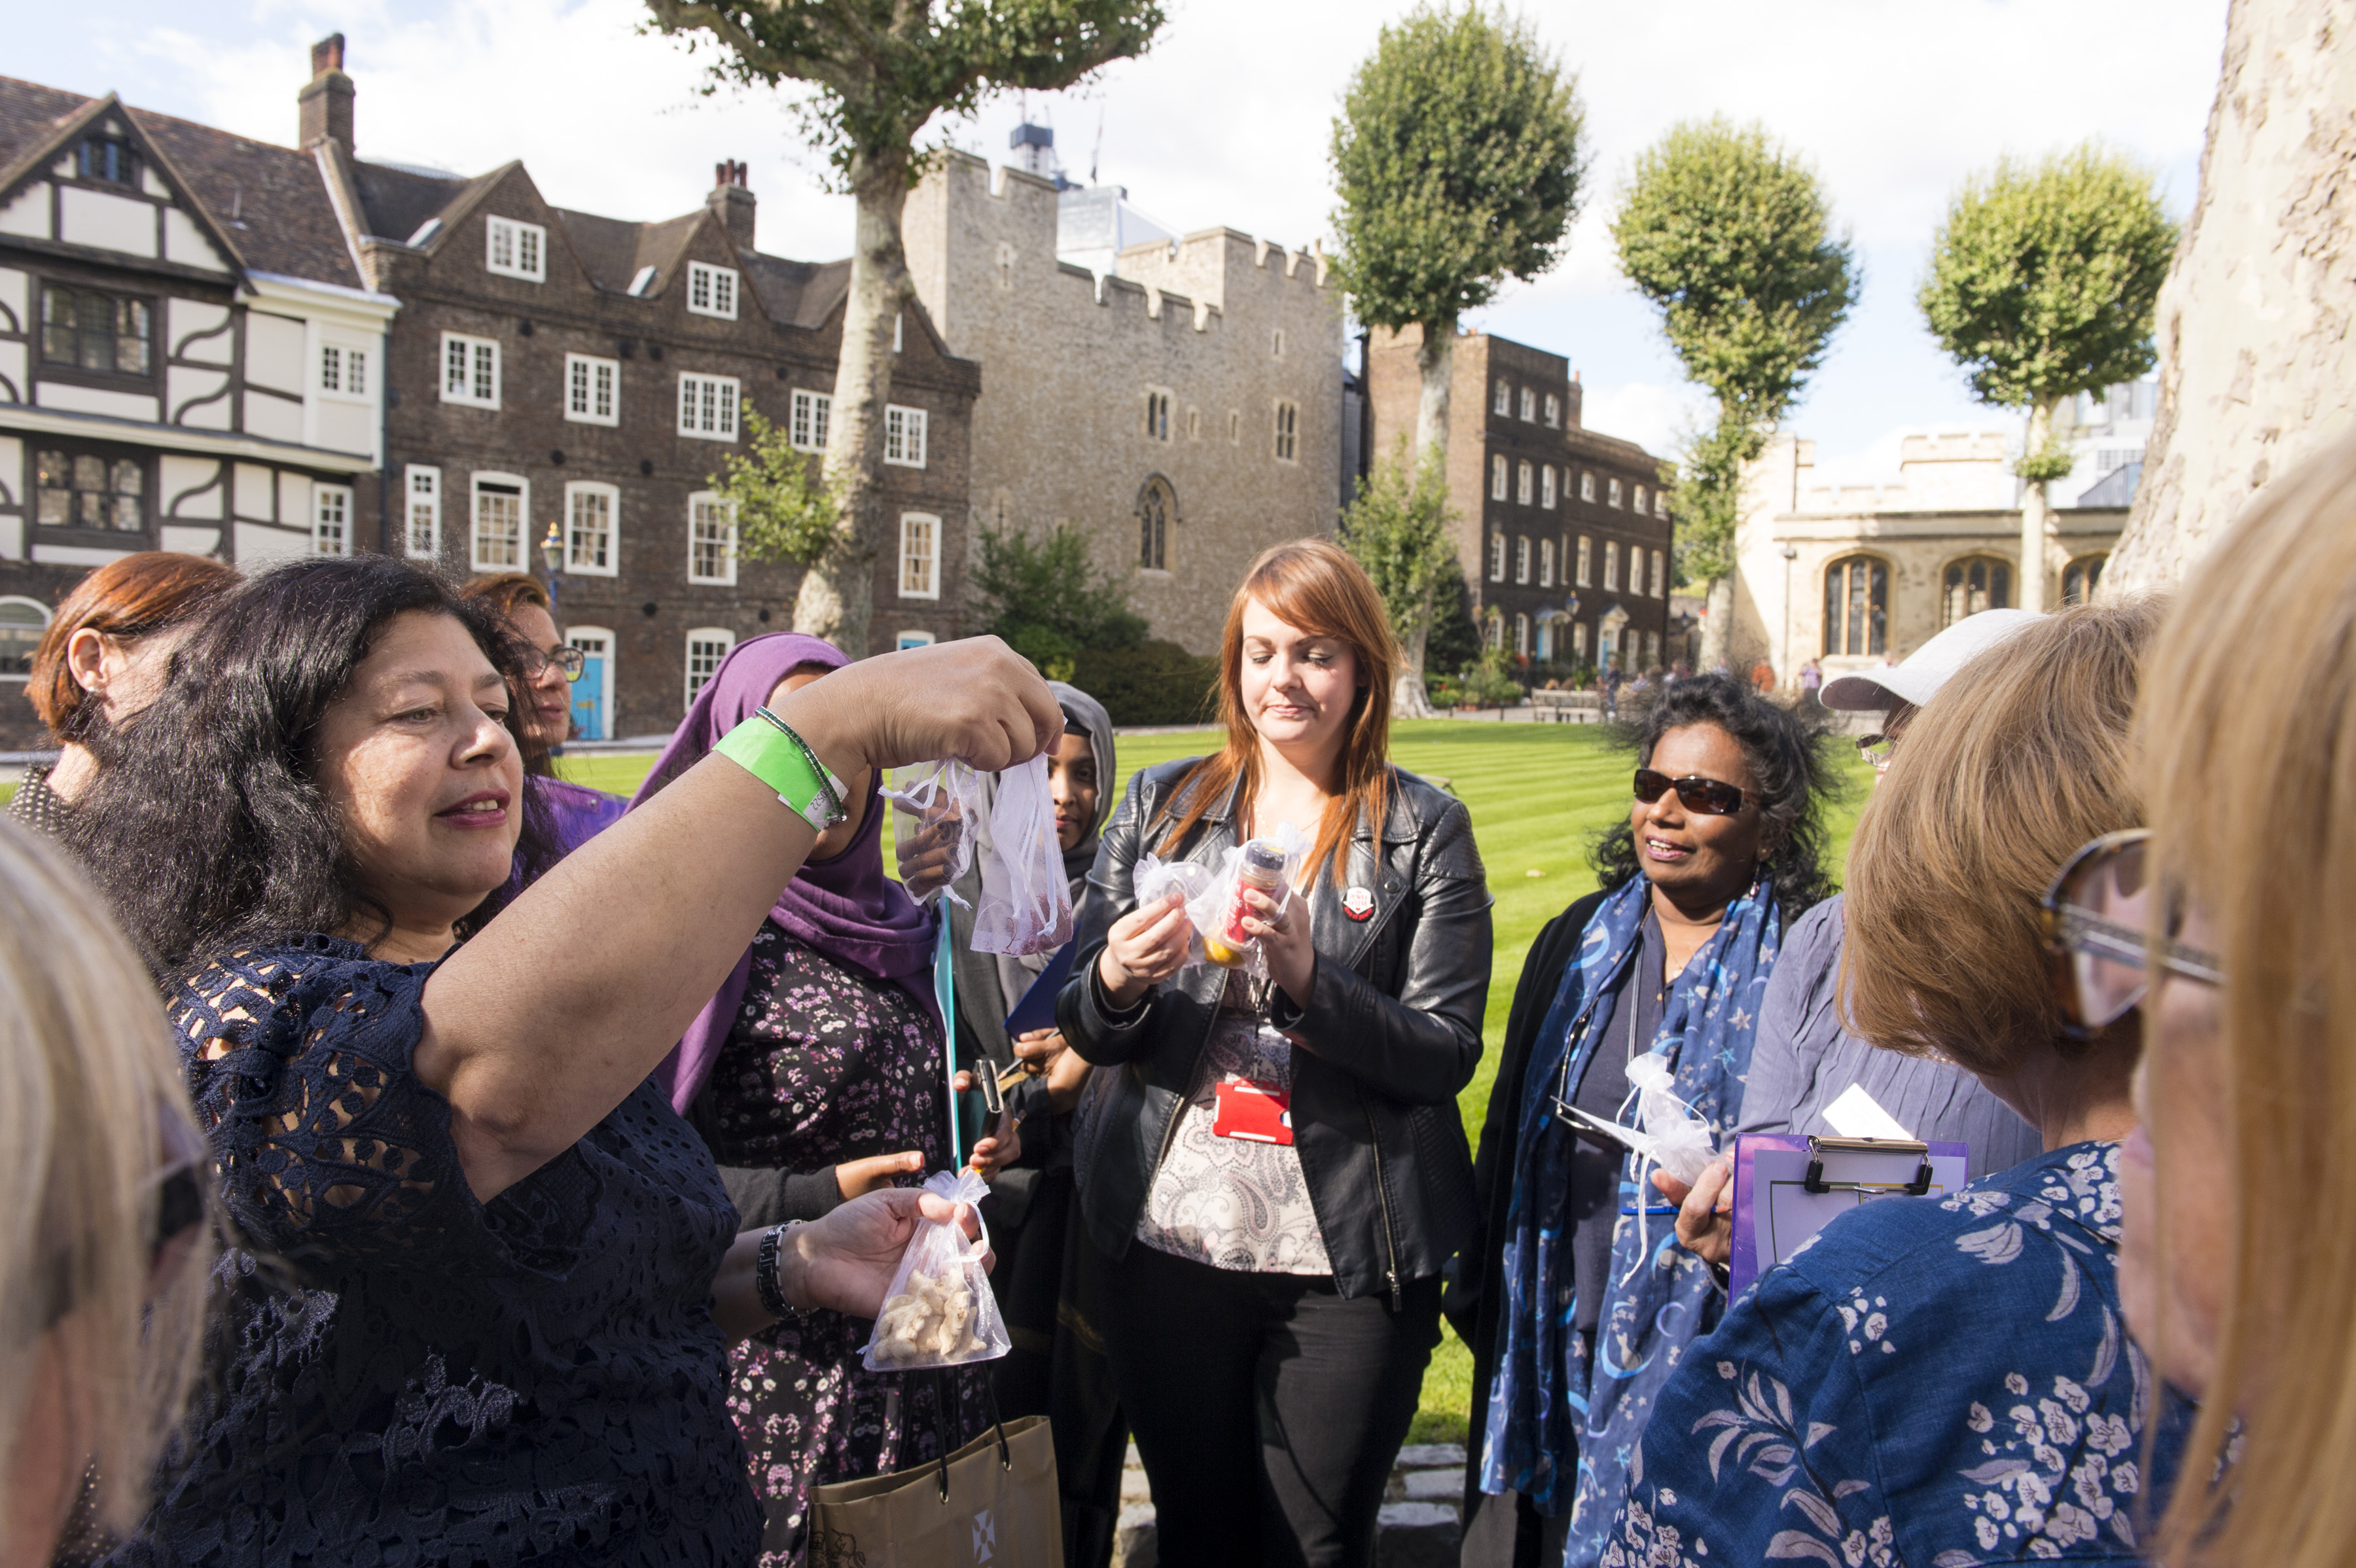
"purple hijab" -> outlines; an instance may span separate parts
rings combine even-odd
[[[830,959],[884,980],[900,983],[933,1012],[930,983],[910,982],[930,970],[936,934],[935,918],[884,874],[881,840],[886,816],[879,775],[870,785],[864,821],[849,848],[828,860],[808,862],[782,890],[769,915],[786,933]],[[786,633],[759,636],[736,644],[701,690],[630,804],[637,807],[708,753],[730,730],[756,713],[778,682],[797,668],[812,665],[836,670],[851,661],[838,649],[814,637]],[[751,955],[748,950],[655,1074],[668,1083],[673,1107],[684,1115],[701,1088],[726,1039],[749,981]]]

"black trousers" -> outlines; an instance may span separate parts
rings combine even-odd
[[[1418,1406],[1420,1382],[1439,1337],[1439,1279],[1408,1282],[1396,1310],[1387,1294],[1344,1300],[1328,1277],[1235,1273],[1173,1257],[1139,1242],[1104,1270],[1102,1326],[1117,1388],[1152,1488],[1160,1568],[1363,1568],[1373,1563],[1385,1483]]]

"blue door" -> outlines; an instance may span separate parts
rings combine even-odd
[[[583,673],[572,686],[573,738],[578,740],[601,740],[607,738],[604,732],[604,693],[606,660],[601,652],[587,652]]]

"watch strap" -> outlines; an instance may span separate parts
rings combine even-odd
[[[779,800],[819,832],[848,819],[841,779],[824,769],[798,735],[765,711],[734,727],[712,750],[750,772],[776,793]]]

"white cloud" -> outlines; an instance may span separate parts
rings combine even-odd
[[[1711,404],[1706,395],[1689,383],[1666,384],[1639,381],[1608,385],[1585,385],[1581,422],[1587,428],[1635,442],[1660,458],[1672,458],[1687,434],[1708,420]]]

